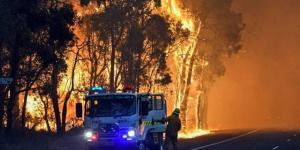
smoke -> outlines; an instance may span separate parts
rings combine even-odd
[[[208,122],[210,128],[226,129],[231,128],[285,128],[289,129],[300,128],[300,49],[300,0],[234,0],[233,10],[243,13],[243,18],[247,26],[243,34],[243,53],[236,57],[226,62],[226,73],[224,77],[218,79],[212,88],[209,95]]]

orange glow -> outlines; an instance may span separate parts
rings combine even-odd
[[[162,0],[162,9],[168,13],[168,15],[172,15],[171,16],[176,19],[174,20],[179,20],[182,24],[184,29],[187,29],[192,32],[196,29],[195,28],[194,22],[190,14],[185,10],[179,7],[179,3],[178,0]]]
[[[47,126],[45,120],[43,119],[44,115],[44,107],[42,103],[36,96],[32,95],[28,95],[27,100],[26,110],[29,116],[26,116],[32,119],[27,120],[27,124],[26,126],[30,128],[34,127],[34,129],[38,131],[39,130],[47,130]],[[51,127],[54,127],[54,124],[50,122],[49,123]],[[42,120],[39,120],[40,119]]]
[[[172,76],[173,82],[170,87],[175,93],[179,95],[179,101],[172,101],[172,105],[168,105],[168,110],[172,112],[172,108],[180,108],[181,103],[184,96],[184,91],[179,91],[178,89],[187,87],[184,83],[183,85],[181,80],[186,80],[186,77],[182,77],[188,72],[186,68],[191,61],[191,54],[195,52],[198,41],[198,36],[201,30],[201,22],[194,17],[189,10],[183,8],[182,1],[178,0],[162,0],[162,6],[159,11],[166,15],[168,15],[173,19],[181,23],[183,29],[190,31],[190,34],[187,40],[180,44],[180,46],[175,48],[173,53],[170,57],[168,61],[171,61],[172,66],[170,66],[172,72]],[[179,137],[185,138],[189,138],[210,133],[209,131],[199,130],[195,130],[196,122],[192,120],[195,120],[196,108],[197,102],[193,99],[197,99],[189,95],[188,97],[190,98],[188,106],[192,106],[189,113],[187,113],[188,119],[192,125],[186,133],[181,133]],[[67,62],[69,67],[66,75],[63,79],[60,85],[59,90],[59,95],[62,99],[66,93],[69,89],[71,80],[70,76],[74,58],[73,53],[70,53],[69,58]],[[86,9],[82,9],[78,1],[72,0],[71,1],[77,12],[77,17],[82,17],[86,15],[102,11],[102,9],[98,7],[94,4],[89,4]],[[82,78],[87,76],[83,70],[82,66],[78,65],[75,72],[75,86],[76,88],[81,86]],[[33,97],[29,97],[27,108],[29,113],[37,116],[42,114],[35,114],[37,107],[41,107],[42,109],[42,104],[37,104],[33,99]],[[67,119],[74,117],[75,109],[73,104],[68,105],[68,112]],[[75,28],[75,33],[79,38],[81,42],[85,39],[84,35],[77,25]],[[198,93],[200,92],[193,89],[196,89],[197,83],[192,81],[192,88],[191,93]],[[45,126],[38,128],[41,129],[46,128],[45,124],[41,123]],[[79,97],[76,97],[76,100],[83,99]],[[71,99],[75,99],[73,96]],[[164,93],[167,95],[168,93]]]
[[[163,0],[162,3],[162,7],[163,11],[164,11],[174,19],[180,22],[181,22],[182,26],[183,29],[187,29],[190,31],[190,35],[188,39],[188,40],[183,43],[182,42],[180,47],[176,47],[175,51],[172,57],[173,57],[171,61],[174,62],[176,70],[173,70],[173,79],[177,79],[174,84],[178,86],[172,86],[174,87],[174,91],[178,91],[178,89],[182,88],[186,85],[179,84],[184,80],[183,77],[183,73],[187,73],[182,71],[184,67],[186,67],[190,60],[190,56],[196,49],[197,44],[198,40],[197,38],[200,32],[201,27],[200,25],[200,21],[196,21],[190,13],[178,5],[181,4],[181,1],[175,0]],[[181,101],[176,101],[178,102],[174,102],[174,108],[180,108],[180,105]],[[178,97],[182,98],[183,97],[183,93],[182,92],[178,92]],[[185,61],[185,57],[189,58],[184,62]],[[194,27],[197,26],[197,28]]]
[[[208,134],[211,134],[211,132],[207,130],[196,130],[198,131],[194,131],[189,133],[181,133],[179,134],[179,138],[187,139],[192,138],[198,137],[201,136]]]
[[[190,94],[185,96],[188,96],[188,102],[187,106],[189,109],[186,114],[186,118],[189,124],[186,128],[186,130],[178,135],[182,138],[192,138],[211,133],[208,131],[202,130],[197,128],[196,114],[198,113],[196,108],[197,104],[196,97],[192,97],[191,95],[197,95],[196,93],[202,92],[197,90],[198,83],[194,81],[193,77],[191,80],[191,85],[187,85],[186,81],[188,80],[187,77],[189,65],[191,62],[192,55],[197,51],[198,37],[200,33],[201,29],[201,21],[196,19],[190,11],[182,7],[182,0],[162,0],[162,7],[163,11],[177,21],[181,22],[182,28],[190,31],[190,34],[187,40],[180,44],[180,46],[173,49],[174,53],[170,61],[170,64],[175,64],[170,68],[177,68],[175,69],[171,69],[172,73],[172,79],[174,79],[171,87],[175,92],[172,99],[178,99],[172,102],[174,108],[180,108],[182,102],[184,98],[187,86],[191,86]],[[203,60],[199,60],[200,64],[204,66],[208,66],[208,62]],[[167,109],[172,111],[172,108]]]
[[[27,112],[29,112],[32,117],[37,117],[39,116],[38,111],[39,111],[40,103],[36,100],[35,100],[34,96],[29,95],[27,99],[27,103],[26,108]]]

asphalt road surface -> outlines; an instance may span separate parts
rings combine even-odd
[[[300,131],[284,130],[226,130],[222,131],[216,131],[210,134],[190,139],[180,139],[178,145],[179,150],[300,150]],[[4,144],[8,142],[5,142],[2,145],[0,139],[0,150],[4,149],[7,150],[43,150],[41,149],[50,150],[86,150],[86,145],[84,141],[82,132],[77,132],[76,134],[68,135],[64,136],[54,137],[47,141],[42,144],[40,139],[33,139],[29,142],[22,141],[10,141],[10,145]],[[110,147],[108,148],[103,148],[102,146],[101,150],[106,150],[104,149],[113,150],[127,150],[134,150],[131,148],[127,148],[123,147],[115,148]],[[95,149],[101,149],[99,148],[95,148]]]
[[[247,131],[220,131],[213,134],[203,136],[192,139],[185,139],[180,141],[179,148],[181,150],[300,150],[300,131],[275,130],[251,130]]]
[[[217,131],[210,134],[198,137],[191,139],[180,139],[178,145],[179,150],[300,150],[300,131],[276,130],[227,130],[225,131]],[[115,149],[126,149],[123,147],[119,148],[105,148],[110,150]],[[131,148],[127,148],[128,150],[133,149]]]

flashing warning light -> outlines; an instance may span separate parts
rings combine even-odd
[[[90,90],[90,94],[95,94],[106,93],[106,89],[104,87],[100,86],[94,86],[96,87],[92,87]]]
[[[91,91],[92,90],[95,91],[98,90],[96,91],[101,90],[105,90],[105,88],[100,86],[101,87],[95,86],[97,87],[92,87]]]
[[[94,135],[90,138],[94,141],[97,140],[97,135]]]
[[[133,86],[131,85],[124,85],[123,92],[133,92]]]
[[[85,134],[86,139],[87,138],[91,138],[93,135],[92,131],[87,131]]]
[[[125,139],[127,138],[127,135],[123,135],[122,138]]]
[[[134,137],[135,135],[135,131],[133,130],[129,130],[128,133],[129,138],[130,137]]]
[[[84,134],[88,142],[89,141],[96,141],[99,137],[97,132],[90,131],[86,131],[85,134]]]

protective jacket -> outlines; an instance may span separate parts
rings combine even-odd
[[[173,139],[177,139],[178,135],[178,132],[181,128],[181,122],[178,115],[174,114],[170,115],[172,116],[167,117],[166,122],[167,120],[168,125],[167,123],[166,132],[166,136],[167,136]]]

